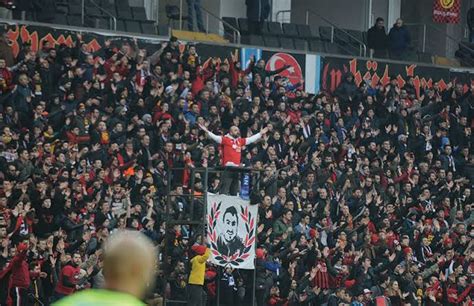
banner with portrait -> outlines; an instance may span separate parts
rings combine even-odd
[[[230,267],[238,269],[254,269],[256,234],[256,228],[258,209],[258,205],[250,205],[249,201],[236,196],[208,194],[207,203],[207,238],[210,245],[211,253],[210,261],[217,265],[225,267]]]

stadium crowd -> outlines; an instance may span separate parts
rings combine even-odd
[[[100,51],[91,54],[78,34],[73,47],[53,46],[46,42],[37,53],[24,43],[16,58],[4,38],[0,45],[1,140],[0,177],[0,305],[46,305],[83,288],[100,287],[103,282],[101,245],[115,230],[127,228],[142,231],[159,246],[162,265],[153,292],[172,300],[186,300],[186,285],[195,242],[201,242],[201,228],[195,226],[165,225],[169,220],[197,220],[202,212],[203,177],[190,180],[190,168],[220,166],[219,147],[198,128],[199,123],[220,136],[236,125],[245,138],[267,127],[268,133],[242,153],[243,164],[261,172],[258,192],[252,192],[252,201],[259,206],[259,217],[255,295],[258,305],[382,305],[383,299],[394,305],[472,305],[472,275],[474,271],[472,195],[473,164],[471,131],[474,105],[474,86],[465,92],[462,84],[451,84],[442,92],[437,84],[417,95],[411,79],[401,89],[395,78],[387,85],[355,84],[353,75],[347,74],[334,93],[307,94],[301,83],[293,85],[277,71],[267,71],[263,60],[252,60],[246,68],[233,53],[226,59],[202,59],[192,43],[182,48],[174,37],[149,54],[136,40],[118,43],[107,40]],[[218,291],[221,305],[251,305],[253,272],[220,270],[208,263],[205,284],[207,305],[215,305]],[[219,175],[209,176],[209,191],[219,192]],[[168,187],[171,191],[169,216],[166,209]],[[195,200],[189,197],[191,186],[194,190]]]

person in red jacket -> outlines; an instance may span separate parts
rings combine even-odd
[[[74,253],[72,260],[65,265],[61,270],[58,282],[56,286],[53,300],[56,301],[75,292],[77,288],[77,283],[80,271],[80,266],[82,262],[81,255],[78,253]]]
[[[288,306],[288,299],[280,297],[280,291],[278,287],[279,286],[273,286],[270,291],[270,295],[267,305],[272,306]]]
[[[30,287],[30,280],[29,267],[26,258],[28,247],[28,243],[20,243],[17,248],[17,252],[15,256],[12,260],[4,270],[0,272],[0,279],[5,277],[9,277],[8,286],[8,297],[6,303],[7,306],[18,306],[27,305],[28,288]]]
[[[267,127],[263,128],[260,132],[250,137],[244,138],[240,137],[240,131],[238,127],[234,126],[231,127],[228,134],[221,136],[216,135],[208,130],[205,126],[199,125],[200,128],[207,133],[210,138],[221,145],[222,155],[222,166],[227,167],[241,167],[241,158],[242,148],[261,139],[263,135],[267,133],[268,129]],[[237,188],[239,184],[238,179],[238,173],[234,172],[225,171],[222,180],[222,186],[220,192],[222,194],[226,194],[237,195]]]

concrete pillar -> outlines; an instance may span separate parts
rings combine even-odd
[[[389,0],[388,3],[388,15],[386,21],[386,23],[389,30],[395,22],[397,18],[401,17],[401,7],[402,1],[400,0]],[[418,1],[414,1],[412,2],[416,2]]]
[[[289,13],[282,13],[277,16],[278,12],[281,11],[291,10],[292,1],[290,0],[273,0],[272,3],[272,10],[270,15],[269,20],[288,23],[291,21],[291,12]],[[278,16],[278,21],[277,19]]]

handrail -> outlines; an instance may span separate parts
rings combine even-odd
[[[106,10],[101,7],[93,0],[89,0],[91,3],[101,11],[107,15],[111,18],[113,22],[113,26],[112,30],[116,31],[117,29],[117,21],[116,17]],[[83,2],[84,4],[84,1]]]
[[[279,22],[278,18],[280,14],[286,13],[290,13],[293,11],[291,10],[279,10],[276,14],[275,16],[276,22]]]
[[[81,33],[92,33],[103,36],[116,37],[122,37],[142,39],[156,43],[161,43],[169,39],[169,35],[155,35],[124,32],[122,31],[115,31],[107,29],[100,29],[88,27],[56,24],[41,22],[37,22],[25,20],[9,19],[0,18],[0,25],[17,26],[31,26],[44,27],[49,29],[66,30]],[[415,61],[404,60],[404,61],[387,58],[383,61],[390,64],[416,64],[420,67],[424,67],[448,69],[453,69],[453,65],[434,63],[427,63]],[[329,54],[324,52],[313,52],[313,51],[289,49],[283,48],[287,52],[302,55],[302,56],[310,54],[314,55],[329,56],[342,59],[349,60],[353,59],[353,56],[334,53]],[[240,44],[232,43],[213,42],[212,44],[219,47],[223,46],[235,48],[244,48],[245,46]],[[262,47],[265,50],[272,52],[281,52],[282,48]],[[460,67],[461,70],[474,74],[474,68],[466,67]]]
[[[421,51],[425,52],[426,36],[426,28],[429,27],[433,29],[437,32],[440,33],[454,42],[461,45],[465,48],[472,52],[474,55],[474,50],[470,47],[464,42],[446,33],[435,26],[431,24],[417,23],[407,23],[404,25],[411,26],[422,26],[423,28],[423,50]]]
[[[226,25],[233,30],[234,34],[234,43],[240,44],[241,40],[241,35],[240,31],[229,23],[224,20],[208,10],[201,5],[201,9],[209,16],[209,15],[215,18],[221,22],[224,24],[222,25]],[[206,27],[206,33],[209,33],[209,29],[208,18],[207,16]]]
[[[333,28],[332,31],[332,35],[331,40],[333,40],[334,33],[334,29],[336,29],[340,31],[359,43],[363,50],[363,54],[359,54],[362,56],[366,57],[367,53],[367,47],[365,43],[345,30],[341,28],[328,19],[321,15],[309,9],[307,10],[306,11],[306,25],[309,25],[309,17],[310,13],[318,17],[327,23]]]

